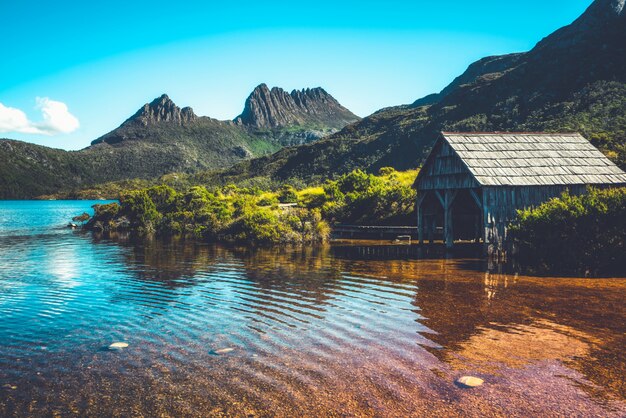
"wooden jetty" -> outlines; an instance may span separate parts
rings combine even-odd
[[[346,225],[337,225],[332,228],[333,237],[338,238],[387,239],[393,240],[396,239],[406,239],[407,236],[413,239],[418,239],[418,228],[415,226],[368,226]]]

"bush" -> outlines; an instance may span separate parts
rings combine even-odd
[[[246,211],[242,216],[232,227],[232,234],[237,240],[244,241],[262,243],[277,243],[282,242],[287,232],[285,225],[281,224],[276,213],[264,208],[258,208],[254,210]]]
[[[538,272],[565,274],[588,274],[599,275],[622,274],[626,269],[624,261],[626,232],[626,188],[601,190],[590,188],[587,194],[579,196],[573,196],[565,192],[561,197],[553,199],[533,209],[519,211],[517,220],[510,228],[511,236],[519,248],[519,257],[521,262]]]
[[[379,177],[357,170],[342,176],[335,182],[327,182],[324,187],[325,201],[322,206],[322,212],[326,218],[339,223],[350,223],[375,225],[412,222],[415,205],[416,193],[411,186],[398,181],[395,171],[382,168],[381,173],[385,173],[385,177]]]
[[[161,213],[170,211],[170,210],[174,209],[176,202],[178,198],[178,193],[174,189],[169,186],[165,185],[158,186],[154,186],[147,189],[146,192],[155,205],[156,209]]]
[[[94,209],[94,214],[93,219],[96,219],[102,222],[107,222],[111,220],[116,217],[120,210],[120,205],[116,202],[106,204],[96,204],[91,207]]]
[[[296,189],[293,186],[289,185],[283,185],[279,192],[278,197],[278,199],[280,203],[297,203],[298,198]]]
[[[127,216],[131,223],[137,226],[139,231],[144,232],[154,232],[161,216],[157,210],[156,206],[148,194],[146,189],[126,193],[121,199],[121,213]]]
[[[278,198],[274,195],[269,195],[267,196],[262,197],[257,201],[257,205],[262,207],[266,206],[270,206],[277,205],[279,202]]]
[[[155,233],[161,235],[188,234],[208,240],[241,241],[247,243],[304,243],[326,241],[330,235],[329,221],[344,221],[369,223],[373,224],[391,222],[400,219],[413,210],[415,195],[409,184],[414,180],[415,173],[398,173],[390,169],[380,171],[386,175],[381,178],[358,170],[340,177],[337,181],[329,181],[322,187],[310,187],[300,191],[290,185],[285,185],[276,193],[261,190],[257,185],[244,188],[230,185],[212,191],[200,185],[178,192],[166,184],[125,193],[120,199],[120,204],[94,205],[95,214],[86,228],[107,230],[128,229],[142,233]],[[278,201],[285,203],[299,203],[298,207],[278,207]],[[413,178],[401,180],[399,174]]]

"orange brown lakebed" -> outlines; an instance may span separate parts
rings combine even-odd
[[[70,233],[37,242],[45,248],[37,263],[24,263],[22,256],[32,243],[27,239],[0,239],[5,263],[0,284],[1,333],[0,362],[0,415],[24,416],[70,415],[232,416],[625,416],[626,410],[624,345],[626,279],[539,278],[492,272],[478,259],[395,259],[387,252],[384,259],[367,259],[333,247],[294,249],[255,249],[226,247],[181,241],[143,241],[115,240]],[[469,389],[455,383],[462,375],[484,379],[484,384]],[[124,350],[105,349],[115,340],[129,344]],[[38,269],[53,262],[58,270],[45,273]]]

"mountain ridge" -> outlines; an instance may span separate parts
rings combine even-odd
[[[310,88],[299,90],[294,90],[290,93],[278,87],[270,88],[263,82],[255,88],[246,100],[243,112],[233,120],[236,124],[254,128],[264,128],[269,129],[290,126],[324,126],[334,129],[338,129],[350,123],[360,119],[342,105],[321,87]]]
[[[626,17],[623,0],[595,0],[577,20],[542,39],[528,52],[483,58],[470,65],[467,70],[440,92],[416,100],[413,104],[386,108],[345,127],[340,131],[320,141],[300,147],[282,149],[274,155],[244,162],[216,175],[219,181],[236,181],[247,178],[268,177],[278,181],[297,179],[321,180],[358,168],[375,171],[384,166],[391,166],[403,170],[417,167],[424,161],[440,131],[575,131],[583,134],[621,166],[626,168],[626,41]]]
[[[191,174],[198,171],[225,168],[239,161],[272,153],[284,146],[312,142],[329,133],[336,132],[344,122],[335,119],[331,127],[321,121],[314,127],[291,120],[271,129],[260,130],[195,114],[192,108],[177,106],[166,93],[142,106],[118,127],[96,139],[87,147],[78,151],[64,151],[19,141],[0,140],[0,198],[28,198],[106,182],[137,178],[148,179],[174,172]],[[293,93],[302,104],[315,99],[315,89],[304,89],[301,94]],[[339,103],[324,91],[327,103]],[[323,105],[324,101],[316,101],[318,107]],[[326,114],[333,115],[335,107]]]

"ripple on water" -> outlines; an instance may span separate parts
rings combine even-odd
[[[113,241],[37,224],[36,232],[4,228],[0,225],[0,385],[0,415],[54,414],[123,415],[132,410],[151,415],[243,415],[271,413],[280,416],[365,415],[381,416],[449,415],[464,409],[493,415],[534,414],[555,400],[548,393],[558,393],[559,401],[551,404],[555,414],[619,415],[625,412],[623,388],[611,382],[610,376],[623,370],[624,320],[622,279],[606,280],[593,287],[579,280],[560,284],[546,279],[493,277],[486,283],[485,272],[468,270],[452,260],[354,260],[336,257],[327,249],[255,250],[221,247],[181,241]],[[462,392],[453,381],[463,374],[478,375],[487,382],[475,390]],[[53,212],[53,220],[69,211],[80,213],[85,206],[75,202]],[[115,341],[130,344],[121,351],[107,350]]]

